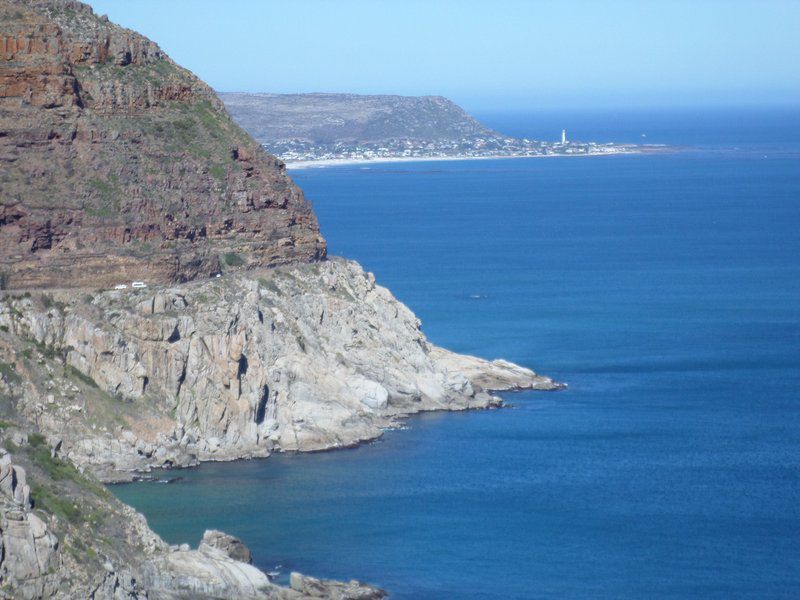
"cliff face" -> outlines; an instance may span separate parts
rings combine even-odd
[[[87,5],[63,0],[0,0],[0,288],[56,287],[108,287],[136,279],[157,283],[183,281],[241,267],[260,267],[323,258],[326,250],[313,212],[300,191],[286,175],[282,163],[267,154],[231,120],[212,91],[195,76],[174,64],[153,42],[93,14]]]
[[[454,410],[489,407],[500,403],[489,390],[557,388],[550,379],[503,361],[492,362],[451,353],[428,343],[415,316],[355,263],[332,259],[321,263],[273,269],[249,277],[233,275],[207,281],[155,290],[108,291],[96,295],[8,296],[0,301],[0,346],[22,382],[9,390],[14,406],[52,440],[63,440],[63,450],[72,461],[106,479],[128,479],[134,470],[194,464],[199,460],[227,460],[285,450],[316,450],[345,446],[376,437],[406,415],[424,410]]]
[[[355,263],[334,259],[145,290],[110,290],[92,294],[66,291],[0,294],[0,586],[20,598],[170,599],[221,598],[341,598],[380,599],[385,593],[364,584],[321,581],[293,574],[290,589],[277,586],[263,573],[247,563],[249,552],[237,541],[217,532],[208,532],[198,549],[168,546],[149,529],[141,516],[117,501],[94,479],[125,480],[154,469],[268,454],[279,450],[315,450],[345,446],[380,436],[384,428],[397,425],[404,416],[423,410],[459,410],[500,405],[490,390],[557,389],[553,381],[505,361],[489,361],[451,353],[428,343],[415,316]]]

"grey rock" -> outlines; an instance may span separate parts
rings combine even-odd
[[[380,600],[388,596],[384,590],[353,580],[347,583],[338,581],[316,579],[293,571],[290,575],[290,588],[299,593],[305,598],[324,598],[330,600]]]
[[[232,559],[249,564],[253,563],[251,552],[247,546],[238,538],[217,530],[208,530],[204,533],[199,550],[203,551],[205,545],[206,546],[220,550]]]
[[[40,410],[36,395],[24,401],[21,408],[49,438],[63,438],[64,452],[73,462],[105,479],[124,479],[131,471],[173,466],[189,466],[201,461],[266,456],[274,451],[311,451],[348,446],[377,437],[405,416],[425,410],[460,410],[496,406],[500,401],[490,393],[497,390],[558,388],[554,381],[506,361],[490,361],[453,353],[428,343],[414,314],[354,262],[335,259],[312,265],[298,265],[247,275],[231,275],[210,281],[155,289],[148,302],[165,307],[165,312],[142,311],[136,294],[96,293],[90,313],[78,305],[62,311],[43,311],[28,299],[0,298],[0,321],[7,319],[20,336],[65,350],[67,364],[92,380],[113,399],[133,404],[150,416],[146,426],[138,425],[139,413],[122,430],[114,424],[91,428],[83,399],[77,398],[75,404]]]

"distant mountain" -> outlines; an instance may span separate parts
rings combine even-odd
[[[419,96],[332,94],[315,93],[311,94],[219,93],[220,97],[234,119],[258,141],[268,146],[290,140],[319,145],[362,143],[368,144],[400,139],[424,142],[455,141],[505,137],[479,123],[455,103],[441,96]]]
[[[286,162],[348,161],[444,158],[520,157],[545,155],[604,154],[635,151],[632,146],[566,141],[555,143],[513,138],[486,127],[453,102],[441,96],[420,96],[325,94],[218,93],[233,119],[268,151]]]

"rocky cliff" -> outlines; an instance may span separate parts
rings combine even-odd
[[[510,363],[456,355],[427,342],[416,317],[356,264],[339,259],[150,290],[125,290],[88,294],[7,295],[0,300],[0,347],[20,381],[7,389],[13,404],[51,440],[59,440],[72,462],[106,479],[124,479],[150,468],[193,465],[198,461],[263,456],[275,451],[324,449],[347,446],[377,437],[403,417],[422,410],[456,410],[499,405],[491,391],[528,388],[555,389],[553,381]]]
[[[423,410],[459,410],[500,405],[492,390],[557,389],[555,382],[510,363],[454,354],[428,343],[415,316],[355,263],[334,259],[145,290],[109,290],[97,294],[65,292],[3,294],[0,298],[0,440],[0,535],[4,549],[0,563],[0,585],[25,598],[382,598],[384,592],[362,584],[330,582],[294,575],[289,589],[276,586],[261,572],[246,564],[250,554],[239,541],[211,531],[197,550],[166,546],[134,511],[116,501],[94,479],[126,480],[160,468],[195,465],[199,460],[228,460],[286,450],[316,450],[345,446],[377,437],[405,416]]]
[[[314,215],[301,192],[285,174],[283,164],[267,154],[230,119],[214,93],[192,74],[173,63],[152,41],[94,15],[88,5],[64,0],[0,0],[0,288],[58,287],[108,287],[135,279],[151,282],[184,281],[230,269],[314,260],[324,257],[325,247]]]
[[[293,572],[289,589],[276,585],[262,572],[250,564],[249,550],[237,539],[217,531],[207,531],[197,549],[167,545],[148,528],[143,517],[113,498],[109,492],[90,477],[81,474],[38,434],[30,434],[13,422],[3,421],[4,444],[13,450],[13,458],[6,448],[0,448],[0,597],[72,600],[80,598],[100,600],[192,600],[203,598],[238,600],[299,600],[311,598],[343,598],[378,600],[386,595],[382,590],[353,581],[347,583],[317,580]]]
[[[152,42],[94,15],[87,6],[66,0],[0,0],[0,288],[0,382],[0,597],[121,599],[270,598],[289,600],[304,598],[378,599],[384,592],[357,582],[328,582],[293,573],[289,589],[277,586],[251,564],[244,544],[220,532],[208,532],[199,548],[170,547],[148,528],[143,517],[114,499],[100,483],[142,477],[156,469],[196,465],[199,461],[268,456],[271,452],[333,449],[372,439],[413,412],[499,406],[494,390],[558,388],[553,381],[510,363],[457,355],[428,343],[415,316],[355,263],[325,257],[325,246],[310,208],[276,159],[268,155],[230,120],[209,88],[169,60]],[[147,288],[107,289],[135,278],[149,283]]]

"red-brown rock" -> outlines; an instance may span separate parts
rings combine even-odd
[[[327,251],[312,210],[283,167],[232,121],[210,88],[190,73],[174,64],[152,41],[97,16],[84,4],[67,0],[0,0],[0,286],[10,289],[38,287],[108,287],[136,279],[154,283],[206,277],[226,269],[258,267],[322,259]]]

